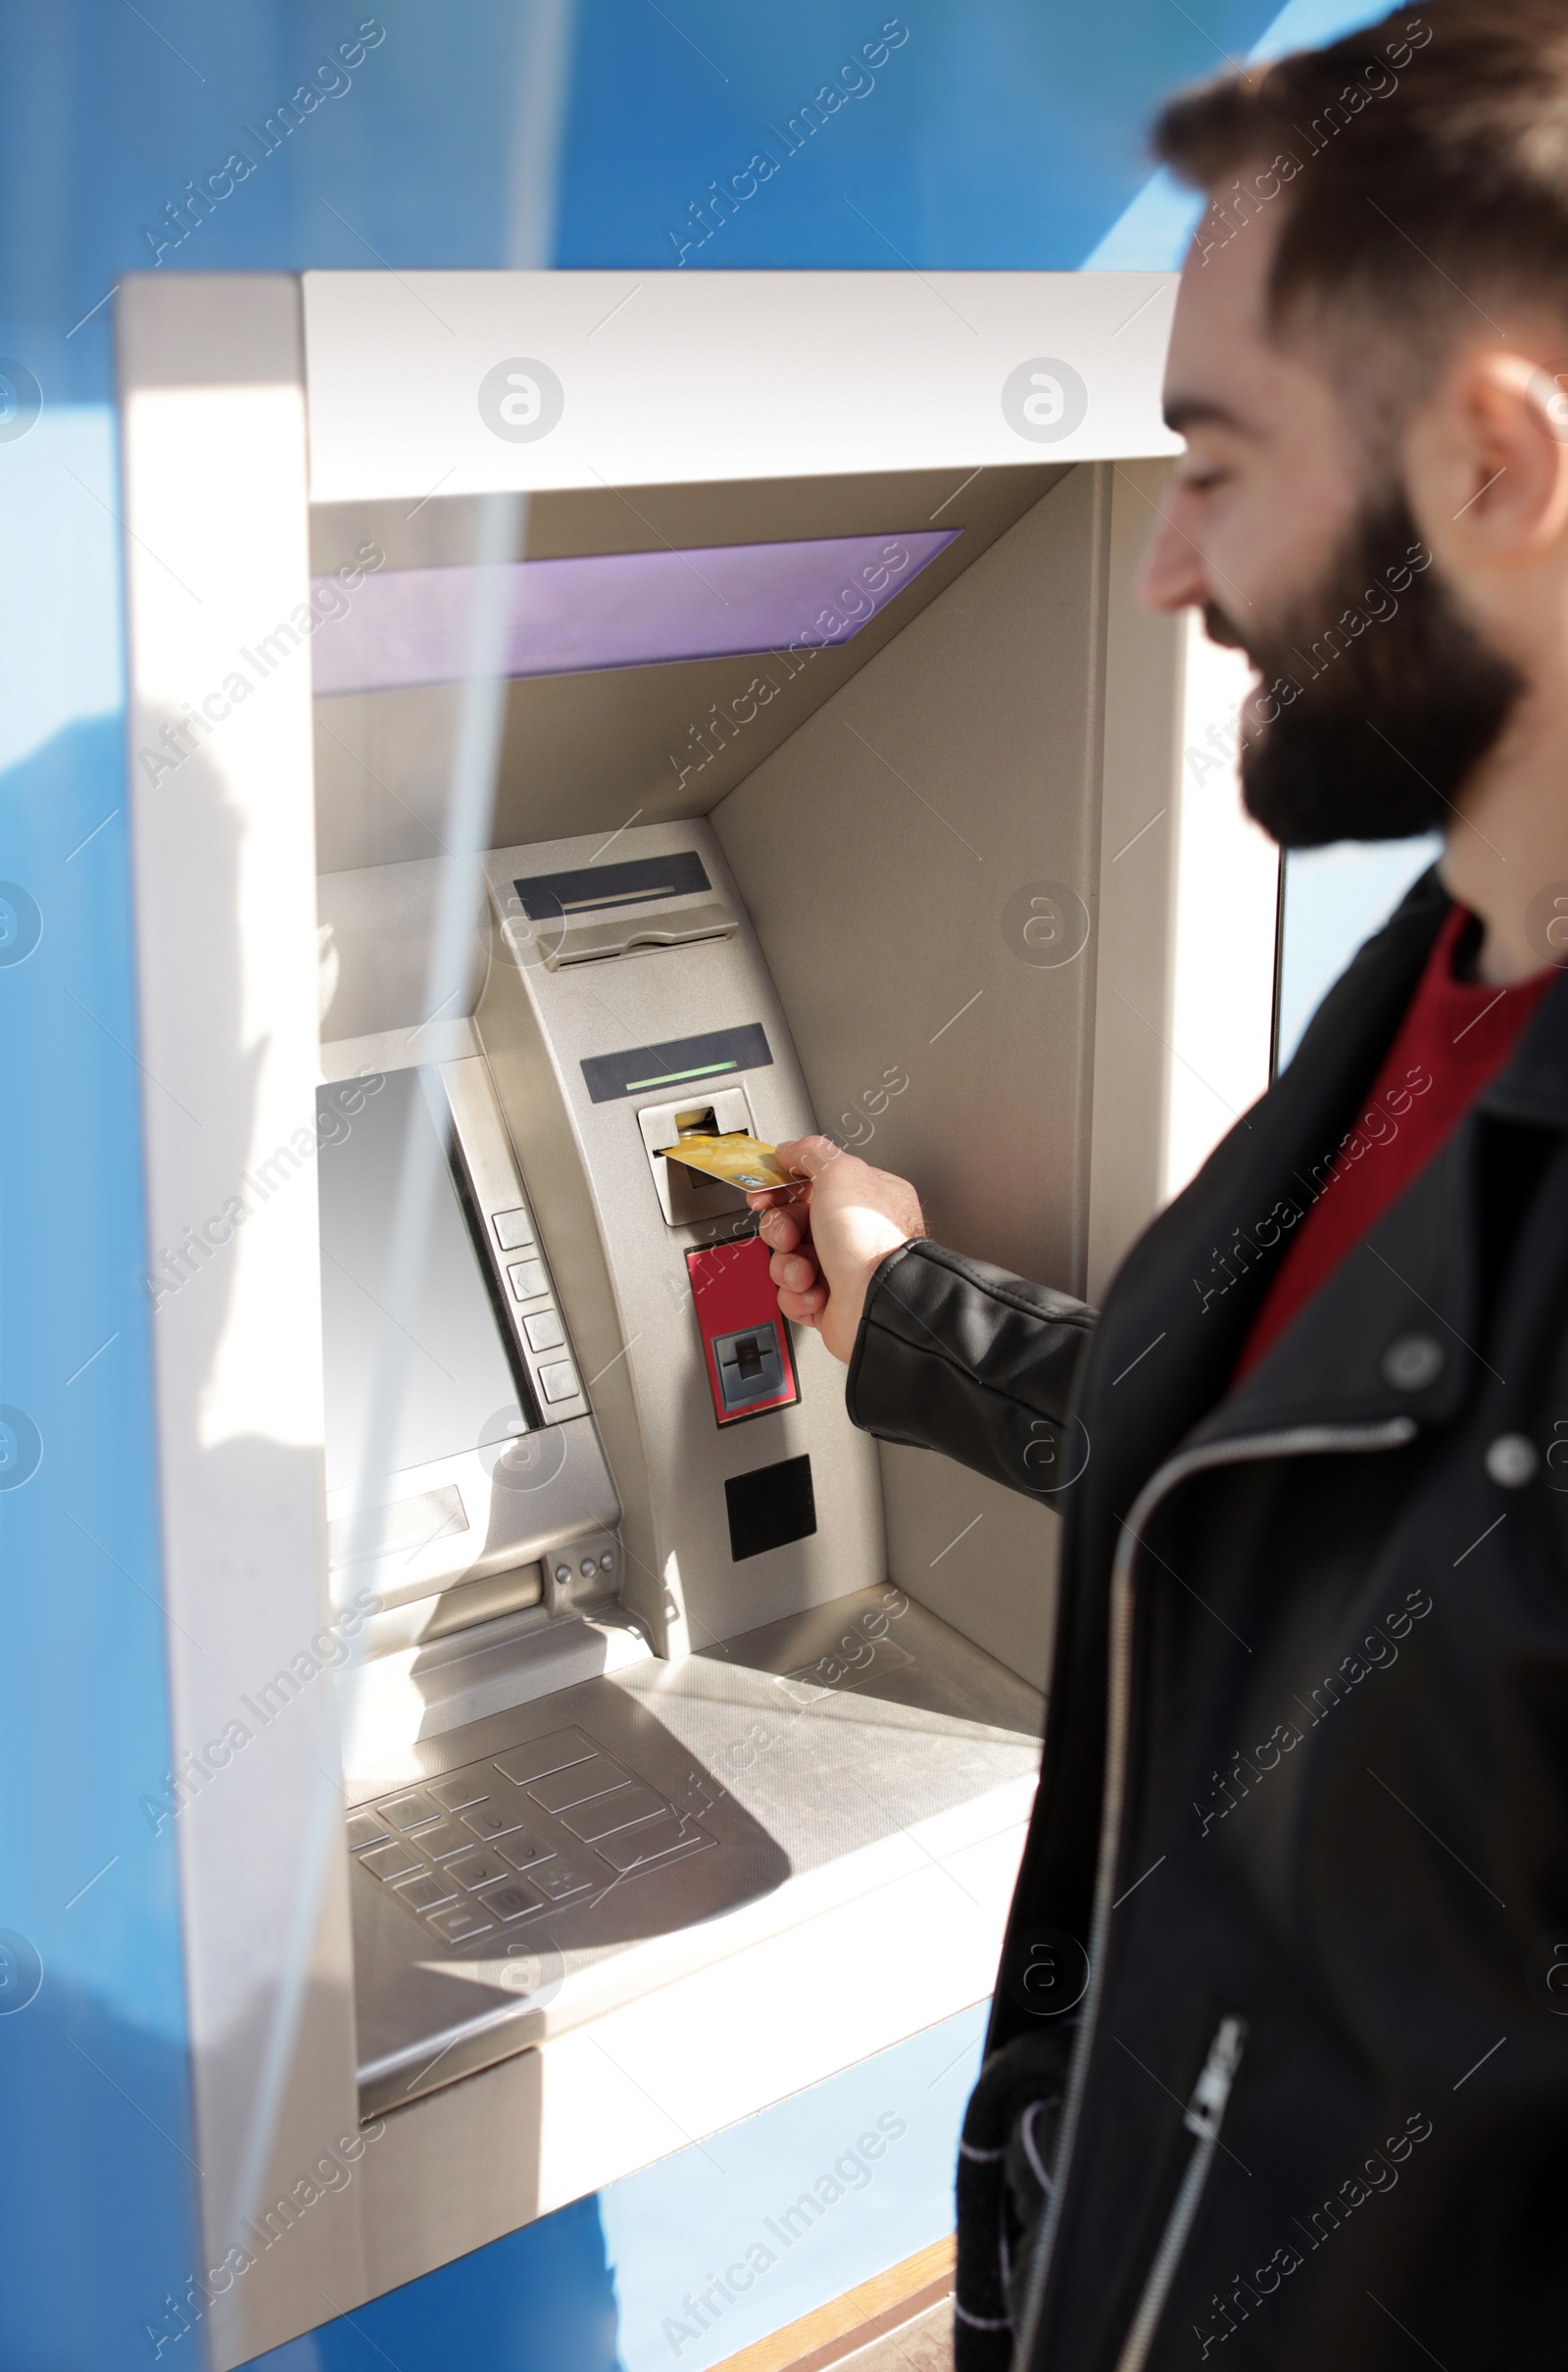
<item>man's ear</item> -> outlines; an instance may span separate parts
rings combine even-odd
[[[1548,349],[1518,351],[1487,343],[1462,348],[1409,424],[1405,442],[1406,480],[1411,506],[1442,574],[1461,588],[1499,570],[1528,569],[1568,539],[1568,356]]]

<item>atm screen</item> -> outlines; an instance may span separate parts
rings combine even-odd
[[[411,1068],[318,1092],[319,1194],[327,1489],[397,1473],[523,1430],[517,1385],[496,1320],[449,1163],[449,1129],[439,1089]],[[374,1366],[388,1323],[383,1315],[399,1186],[413,1124],[439,1155],[429,1220],[420,1240],[418,1287],[401,1341],[404,1379],[389,1442],[368,1445]]]

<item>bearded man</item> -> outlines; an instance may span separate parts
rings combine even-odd
[[[1050,1726],[984,2063],[961,2144],[956,2347],[961,2372],[1129,2372],[1208,2362],[1332,2372],[1559,2362],[1568,2330],[1568,9],[1563,0],[1434,0],[1429,8],[1178,99],[1157,124],[1156,153],[1209,201],[1182,277],[1167,369],[1167,418],[1187,445],[1143,571],[1150,604],[1191,608],[1258,668],[1242,734],[1246,804],[1285,849],[1442,830],[1445,854],[1331,991],[1285,1072],[1130,1253],[1100,1312],[926,1238],[914,1189],[813,1137],[780,1150],[807,1186],[757,1202],[783,1309],[845,1360],[855,1422],[1029,1492],[1054,1450],[1068,1468]]]

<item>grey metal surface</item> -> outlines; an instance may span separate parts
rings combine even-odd
[[[1075,468],[731,794],[710,817],[781,997],[819,1122],[853,1153],[916,1184],[929,1233],[942,1243],[1064,1290],[1083,1291],[1089,1202],[1089,1096],[1095,1049],[1103,655],[1111,470]],[[948,1461],[906,1451],[881,1462],[892,1575],[1019,1671],[1040,1672],[1054,1579],[1056,1523],[1048,1498],[1031,1507]],[[1077,923],[1058,949],[1025,939],[1035,896]],[[779,863],[779,817],[791,817],[791,863]],[[1145,1127],[1158,1138],[1158,1098],[1145,1104]],[[1125,836],[1155,814],[1155,797]]]
[[[646,1110],[668,1111],[672,1097],[706,1105],[737,1090],[759,1135],[773,1143],[814,1124],[784,1013],[714,835],[702,820],[625,829],[616,837],[615,861],[693,851],[741,925],[734,936],[550,971],[540,946],[555,925],[529,920],[515,879],[591,864],[603,841],[587,837],[491,853],[485,867],[500,929],[477,1024],[582,1365],[620,1502],[629,1562],[623,1601],[646,1624],[659,1653],[675,1655],[882,1579],[886,1568],[874,1446],[848,1422],[841,1371],[809,1329],[793,1331],[801,1398],[718,1429],[685,1253],[754,1226],[750,1217],[666,1218],[642,1123]],[[724,1484],[736,1477],[802,1455],[809,1456],[818,1530],[737,1563],[732,1555]],[[710,1076],[652,1073],[639,1091],[596,1102],[583,1062],[721,1031],[764,1034],[767,1060]]]
[[[1035,1769],[1043,1705],[1035,1691],[895,1589],[875,1588],[789,1616],[675,1664],[650,1660],[424,1741],[395,1768],[361,1780],[353,1810],[377,1822],[357,1832],[373,1853],[414,1835],[405,1877],[433,1880],[470,1805],[440,1801],[459,1774],[527,1832],[540,1853],[510,1873],[495,1839],[497,1869],[428,1897],[428,1918],[401,1900],[397,1881],[351,1871],[362,2109],[376,2113],[492,2063],[737,1948],[722,1915],[751,1909],[747,1936],[787,1928],[807,1913],[799,1882],[822,1875],[933,1815],[970,1804]],[[586,1837],[577,1809],[514,1754],[566,1734],[578,1765],[595,1750],[624,1772],[626,1818]],[[448,1943],[431,1923],[448,1902],[487,1903],[515,1876],[536,1877],[554,1857],[575,1871],[573,1899],[486,1916],[487,1932]],[[412,1817],[385,1817],[387,1808],[414,1798]],[[421,1832],[444,1850],[417,1851]]]
[[[537,491],[517,514],[530,558],[766,541],[925,527],[940,505],[939,526],[961,526],[957,539],[852,640],[783,655],[671,663],[509,683],[494,838],[498,845],[591,832],[595,848],[636,812],[651,819],[705,813],[897,634],[1061,474],[1061,464],[1028,462],[1012,467],[687,485],[639,485],[634,510],[617,487]],[[324,697],[317,706],[318,862],[331,872],[429,858],[439,846],[460,705],[451,686]],[[368,538],[395,568],[477,559],[482,500],[439,495],[419,506],[400,501],[313,506],[312,537],[318,570],[343,565]],[[333,1014],[333,1035],[356,1034],[373,1024]]]

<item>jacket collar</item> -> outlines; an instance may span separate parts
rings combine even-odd
[[[1079,1406],[1093,1445],[1103,1446],[1099,1485],[1122,1508],[1178,1444],[1224,1440],[1314,1424],[1377,1423],[1401,1414],[1432,1425],[1454,1416],[1487,1367],[1481,1344],[1481,1153],[1488,1128],[1509,1124],[1568,1130],[1568,976],[1542,1003],[1509,1062],[1446,1147],[1332,1275],[1244,1383],[1231,1391],[1233,1369],[1290,1237],[1283,1211],[1304,1211],[1393,1040],[1452,902],[1433,869],[1415,884],[1387,925],[1359,953],[1323,1003],[1287,1069],[1133,1250],[1108,1294]],[[1442,1354],[1430,1382],[1413,1386],[1392,1350],[1417,1337]]]
[[[1324,1167],[1349,1127],[1402,1017],[1451,902],[1432,871],[1420,879],[1383,929],[1363,947],[1322,1004],[1286,1071],[1214,1151],[1199,1174],[1137,1243],[1110,1289],[1085,1378],[1079,1412],[1102,1458],[1099,1481],[1112,1507],[1128,1506],[1148,1476],[1204,1416],[1203,1437],[1230,1411],[1254,1410],[1245,1430],[1272,1429],[1275,1420],[1255,1388],[1280,1372],[1271,1354],[1241,1392],[1227,1398],[1236,1361],[1290,1236],[1289,1211],[1304,1214]]]
[[[1555,987],[1546,994],[1528,1025],[1509,1062],[1478,1099],[1477,1110],[1489,1116],[1533,1126],[1568,1130],[1568,972],[1567,968]]]
[[[1483,1324],[1479,1213],[1481,1125],[1473,1114],[1356,1247],[1344,1258],[1254,1368],[1217,1404],[1191,1438],[1202,1442],[1325,1425],[1375,1425],[1399,1415],[1423,1425],[1446,1422],[1458,1413],[1487,1363],[1479,1341]]]
[[[1488,1134],[1515,1125],[1568,1132],[1568,977],[1545,996],[1508,1062],[1442,1149],[1329,1276],[1245,1381],[1222,1396],[1190,1438],[1194,1444],[1319,1425],[1378,1424],[1400,1415],[1424,1426],[1448,1422],[1461,1410],[1480,1377],[1497,1378],[1483,1350],[1483,1167]],[[1406,920],[1435,912],[1438,929],[1450,905],[1446,895],[1435,909],[1413,893]],[[1248,1325],[1261,1299],[1261,1289],[1248,1300]],[[1437,931],[1421,933],[1428,951]]]

